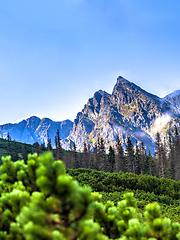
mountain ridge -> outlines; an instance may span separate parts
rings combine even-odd
[[[85,141],[92,146],[97,140],[97,139],[102,137],[105,141],[107,150],[110,145],[114,145],[117,139],[117,135],[119,135],[125,148],[127,135],[131,136],[132,141],[134,145],[137,140],[139,144],[143,140],[149,151],[154,152],[155,146],[154,142],[156,131],[160,131],[163,136],[167,136],[168,130],[173,128],[175,124],[180,130],[180,90],[176,92],[176,94],[171,93],[162,98],[146,91],[132,82],[129,81],[121,76],[119,76],[111,94],[101,90],[96,91],[91,98],[88,99],[81,112],[79,112],[73,122],[69,120],[65,120],[60,122],[56,122],[48,118],[40,118],[33,116],[27,119],[14,124],[8,124],[0,125],[0,133],[5,139],[9,131],[10,136],[17,141],[29,143],[37,142],[42,143],[47,143],[47,136],[51,137],[52,144],[54,147],[54,138],[57,130],[59,128],[62,146],[66,149],[69,149],[69,141],[71,140],[76,144],[77,150],[81,150]]]
[[[32,116],[28,118],[19,122],[20,123],[9,123],[1,125],[0,126],[0,134],[3,138],[7,138],[8,132],[11,137],[12,140],[14,140],[25,143],[32,144],[36,142],[43,143],[47,144],[47,138],[49,133],[49,136],[52,140],[52,145],[54,146],[54,140],[57,129],[59,129],[61,136],[64,138],[68,137],[70,130],[72,127],[72,121],[68,120],[69,119],[62,121],[54,121],[48,118],[44,118],[40,119],[41,118],[34,116]]]
[[[91,144],[92,144],[96,141],[98,137],[103,137],[105,140],[106,146],[113,145],[116,141],[117,135],[121,135],[121,140],[125,147],[126,143],[126,139],[127,135],[130,135],[134,144],[143,140],[151,152],[154,152],[155,147],[154,142],[154,132],[158,124],[164,129],[164,128],[170,120],[173,126],[173,121],[172,119],[179,118],[178,112],[176,107],[166,99],[163,99],[146,91],[135,84],[119,76],[111,94],[101,90],[95,93],[92,98],[89,99],[81,112],[77,114],[77,117],[73,124],[73,128],[70,133],[69,138],[76,143],[78,149],[82,149],[83,145],[83,139]],[[171,115],[171,119],[164,118],[167,115]],[[97,98],[97,94],[102,95]],[[165,126],[163,121],[166,121]],[[155,120],[159,119],[159,121]]]

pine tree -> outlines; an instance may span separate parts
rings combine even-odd
[[[69,148],[71,152],[73,149],[73,144],[71,138],[69,142]]]
[[[140,150],[139,149],[137,140],[136,139],[135,153],[135,174],[139,175],[140,173],[141,175],[141,165]]]
[[[88,149],[86,142],[84,142],[83,150],[82,157],[82,167],[84,168],[88,168],[89,166],[90,155]]]
[[[41,142],[40,148],[41,146],[41,151],[42,153],[46,151],[47,151],[47,149],[44,142],[42,144]]]
[[[175,175],[176,169],[175,170],[176,160],[175,151],[174,147],[175,147],[172,141],[172,139],[170,131],[169,130],[168,143],[168,150],[169,148],[168,155],[169,167],[171,171],[172,177],[171,175],[172,179],[175,179]]]
[[[126,160],[126,167],[128,172],[135,173],[135,165],[134,152],[133,145],[131,141],[130,136],[127,136],[127,140],[125,152]]]
[[[66,160],[65,158],[66,165],[68,168],[72,168],[72,165],[74,169],[75,167],[75,165],[73,157],[74,153],[73,152],[73,143],[71,139],[69,141],[69,152],[67,157],[65,154]]]
[[[12,161],[15,161],[13,162],[18,161],[19,157],[18,158],[18,153],[16,141],[14,139],[14,145],[12,154],[11,158],[12,156]]]
[[[171,174],[170,166],[168,161],[167,146],[166,142],[166,138],[164,136],[164,140],[161,147],[162,147],[161,151],[162,157],[164,168],[165,173],[164,177],[169,178],[169,177]]]
[[[175,158],[175,179],[176,181],[180,180],[180,140],[178,130],[176,125],[175,127],[175,137],[174,142]]]
[[[63,150],[61,146],[61,142],[59,129],[58,128],[56,134],[55,139],[56,153],[56,160],[63,160]]]
[[[109,150],[108,159],[110,167],[110,171],[111,173],[114,172],[115,158],[115,152],[113,148],[111,147],[113,146],[109,146]]]
[[[52,151],[52,149],[51,138],[49,137],[49,133],[47,129],[47,149],[48,151]],[[56,144],[56,140],[55,138],[55,142]]]
[[[152,175],[155,176],[157,175],[154,173],[153,164],[154,159],[153,158],[151,154],[150,149],[148,155],[146,155],[146,159],[148,160],[146,160],[148,164],[148,169],[147,174],[151,175],[152,177]]]
[[[75,166],[75,168],[80,168],[81,166],[81,164],[78,158],[77,152],[76,149],[76,145],[74,141],[73,152],[73,158]]]
[[[27,158],[28,153],[27,148],[25,144],[23,144],[22,149],[22,154],[24,162],[27,163],[28,157]]]
[[[156,138],[156,142],[155,140],[156,147],[155,156],[157,164],[159,171],[158,175],[159,177],[160,178],[165,177],[165,173],[166,169],[165,170],[166,162],[166,156],[164,146],[162,142],[161,141],[160,133],[158,132],[157,131]]]
[[[98,170],[108,172],[110,169],[109,163],[106,157],[105,147],[103,138],[102,137],[100,141],[98,138],[97,151],[97,160]]]
[[[88,169],[90,165],[90,159],[92,154],[91,153],[91,147],[89,143],[88,143],[87,147],[88,161]]]
[[[97,168],[97,170],[102,170],[102,165],[103,165],[102,161],[103,161],[101,157],[100,150],[100,140],[98,136],[97,145],[96,143],[94,147],[95,152],[94,150],[95,155],[94,153],[95,161],[95,165]]]
[[[97,163],[97,143],[95,143],[93,149],[91,156],[90,154],[89,168],[93,169],[98,170]]]
[[[147,174],[149,169],[149,164],[148,159],[146,154],[145,145],[144,147],[144,143],[142,140],[140,147],[140,162],[141,174]]]
[[[12,156],[12,151],[11,142],[11,138],[9,134],[9,133],[8,131],[7,139],[8,143],[7,148],[7,154],[11,156]]]
[[[117,136],[116,149],[115,162],[115,166],[116,172],[117,172],[121,171],[126,172],[126,167],[124,154],[123,149],[122,143],[121,142],[119,136]]]
[[[48,151],[52,151],[52,147],[51,140],[52,139],[48,138],[47,149]]]
[[[37,142],[34,143],[35,149],[35,151],[39,156],[42,152],[41,147],[39,143]]]

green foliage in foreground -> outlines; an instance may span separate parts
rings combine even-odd
[[[116,206],[112,201],[107,201],[104,205],[102,202],[102,196],[97,193],[91,193],[90,187],[82,187],[65,172],[65,167],[61,161],[54,161],[53,157],[51,153],[47,153],[39,156],[36,154],[30,155],[26,166],[23,161],[12,162],[10,157],[3,158],[3,164],[0,168],[1,179],[0,186],[0,239],[7,240],[41,240],[61,240],[65,239],[69,240],[73,240],[77,239],[82,240],[106,240],[111,239],[128,240],[153,240],[157,239],[161,240],[173,240],[180,239],[180,224],[171,222],[168,218],[162,219],[161,215],[160,206],[156,203],[148,204],[143,215],[137,211],[137,203],[132,193],[126,193],[123,200],[118,202]]]

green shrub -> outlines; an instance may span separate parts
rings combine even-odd
[[[28,156],[27,166],[23,161],[12,162],[9,157],[3,159],[3,164],[0,168],[1,179],[0,186],[1,193],[0,200],[0,239],[7,240],[61,240],[65,239],[70,240],[106,240],[110,239],[127,240],[131,240],[174,239],[172,240],[180,239],[180,224],[171,222],[168,218],[162,219],[161,215],[160,206],[156,203],[152,203],[146,206],[146,210],[143,216],[137,209],[137,203],[133,193],[125,193],[123,199],[115,204],[112,200],[102,204],[102,195],[95,192],[93,194],[88,186],[81,187],[77,181],[73,180],[71,176],[66,173],[64,165],[61,161],[54,161],[53,157],[51,153],[46,153],[38,157],[36,154]],[[130,184],[134,184],[134,177],[132,176]],[[100,183],[98,187],[103,187]],[[105,182],[108,183],[107,177]],[[115,175],[115,182],[117,176]]]

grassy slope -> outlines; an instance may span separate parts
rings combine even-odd
[[[16,142],[16,146],[19,158],[20,159],[22,159],[22,155],[23,147],[26,147],[27,151],[27,153],[30,153],[35,149],[33,145],[32,147],[32,145],[18,142]],[[8,141],[4,139],[0,138],[0,160],[2,156],[7,156],[8,154]],[[14,141],[10,141],[10,144],[13,152],[14,149]]]

